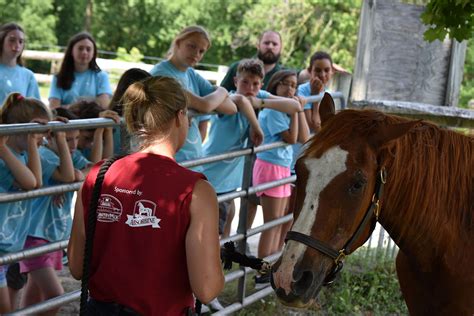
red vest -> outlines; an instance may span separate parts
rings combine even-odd
[[[200,179],[206,179],[203,175],[179,166],[174,160],[154,154],[136,153],[116,161],[107,172],[102,188],[97,211],[97,222],[90,273],[90,294],[94,299],[106,302],[113,302],[127,306],[144,315],[182,315],[185,308],[195,305],[189,282],[185,248],[185,239],[190,220],[189,208],[195,183]],[[83,185],[82,198],[86,223],[92,189],[100,166],[99,163],[92,168]]]

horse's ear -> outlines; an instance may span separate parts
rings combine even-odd
[[[395,124],[391,124],[380,126],[369,138],[369,143],[376,149],[387,143],[400,137],[404,135],[410,131],[410,130],[421,122],[421,119],[416,121],[412,121],[401,123]]]
[[[325,92],[325,93],[321,101],[320,100],[319,112],[321,119],[322,126],[329,118],[330,118],[335,115],[335,107],[334,102],[332,97],[329,93]]]

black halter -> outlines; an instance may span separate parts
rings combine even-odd
[[[384,167],[379,171],[379,175],[377,178],[374,192],[371,203],[357,229],[353,235],[339,251],[334,249],[323,242],[312,237],[295,231],[288,231],[286,237],[285,241],[292,240],[302,243],[334,259],[334,266],[330,273],[326,277],[324,281],[324,285],[329,285],[333,282],[337,274],[343,267],[343,261],[347,255],[351,252],[353,245],[358,239],[374,214],[377,221],[378,219],[380,208],[380,204],[379,200],[383,192],[383,188],[386,181],[386,172]]]

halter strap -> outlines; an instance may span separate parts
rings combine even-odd
[[[299,242],[328,256],[334,260],[335,265],[333,270],[330,274],[332,278],[335,277],[335,274],[342,269],[342,263],[346,255],[350,253],[353,245],[358,239],[374,214],[377,221],[380,210],[380,198],[383,193],[384,184],[386,183],[386,170],[382,167],[378,174],[371,204],[366,211],[364,216],[357,228],[355,232],[342,248],[338,251],[327,245],[327,244],[312,237],[295,231],[288,231],[286,236],[285,241],[292,240]]]

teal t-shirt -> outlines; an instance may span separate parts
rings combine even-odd
[[[89,99],[93,100],[98,96],[104,94],[112,95],[112,90],[110,86],[108,75],[105,71],[98,71],[88,70],[84,72],[74,72],[74,80],[70,89],[65,90],[57,86],[57,76],[54,76],[51,85],[49,98],[59,99],[62,105],[67,105],[82,99]]]
[[[267,144],[283,140],[281,136],[281,133],[288,130],[290,126],[290,117],[285,113],[266,108],[259,112],[259,122],[264,134],[264,139],[263,144]],[[293,150],[291,145],[281,147],[257,153],[257,158],[281,166],[290,168],[293,155]]]
[[[229,151],[247,148],[249,124],[247,119],[241,112],[231,115],[214,115],[211,119],[209,134],[208,139],[203,148],[204,156],[220,154]],[[224,193],[235,190],[241,186],[244,166],[244,157],[237,157],[203,165],[203,172],[213,186],[217,193]],[[269,93],[265,91],[261,90],[257,95],[258,98],[264,99],[269,97]]]
[[[26,97],[32,97],[40,100],[40,95],[37,82],[32,71],[24,67],[17,65],[13,67],[5,66],[7,65],[0,64],[0,108],[2,107],[4,102],[8,95],[12,93],[17,92],[21,94]]]
[[[6,253],[19,251],[23,249],[30,225],[31,217],[31,204],[30,199],[13,202],[0,203],[0,253]],[[20,191],[14,184],[14,179],[13,175],[6,165],[4,161],[0,158],[0,193],[15,192]],[[24,164],[26,164],[28,160],[26,152],[19,154],[12,151],[15,156]]]
[[[72,200],[74,192],[67,192],[62,194],[63,203],[60,207],[54,203],[55,195],[43,196],[32,200],[32,224],[29,230],[28,235],[39,238],[45,239],[51,242],[68,239],[71,231],[72,223],[71,212]],[[53,173],[60,166],[60,157],[48,147],[42,146],[39,148],[42,170],[42,178],[44,186],[49,186],[61,184],[52,178]],[[81,170],[91,163],[83,158],[80,154],[78,155],[76,150],[73,154],[73,164],[75,169]]]
[[[214,92],[214,87],[205,79],[196,72],[192,67],[188,67],[186,71],[179,71],[170,61],[166,60],[161,62],[155,66],[149,73],[153,76],[161,76],[174,78],[187,90],[198,96],[202,97]],[[198,126],[199,124],[198,119],[191,119],[191,125],[190,125],[186,141],[182,148],[177,153],[175,157],[177,162],[181,162],[203,157],[202,156],[202,141]],[[191,169],[197,171],[202,171],[202,165]]]

